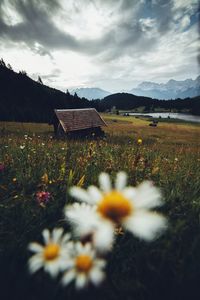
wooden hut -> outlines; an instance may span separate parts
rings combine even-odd
[[[52,122],[54,126],[54,132],[56,136],[61,136],[65,135],[74,137],[75,136],[84,136],[82,137],[91,135],[100,136],[104,135],[104,131],[100,128],[103,126],[107,126],[105,122],[94,108],[87,108],[85,109],[55,109],[55,114],[53,122]]]

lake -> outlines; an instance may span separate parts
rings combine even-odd
[[[159,117],[163,118],[167,118],[169,117],[175,119],[179,119],[192,122],[196,122],[200,123],[200,116],[193,115],[191,114],[177,113],[173,113],[167,112],[169,113],[129,113],[129,115],[134,116],[149,116],[155,118],[159,118]]]

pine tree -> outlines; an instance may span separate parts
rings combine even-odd
[[[38,80],[37,81],[41,84],[43,84],[43,82],[40,76],[38,76]]]

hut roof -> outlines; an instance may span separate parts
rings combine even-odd
[[[56,108],[55,113],[64,131],[66,132],[84,129],[103,126],[107,126],[106,124],[97,111],[93,108],[88,108],[84,109],[57,109]]]

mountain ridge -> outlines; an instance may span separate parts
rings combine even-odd
[[[153,98],[158,98],[162,100],[166,100],[180,98],[195,97],[200,95],[200,76],[196,76],[198,77],[195,79],[188,78],[184,80],[180,81],[172,79],[168,80],[166,83],[155,83],[150,81],[146,81],[139,84],[137,87],[130,90],[130,93],[134,94],[138,96],[145,96]]]
[[[200,95],[200,75],[195,79],[187,78],[184,80],[180,80],[170,79],[165,83],[158,83],[150,81],[145,81],[141,82],[138,86],[129,90],[123,90],[123,92],[139,96],[154,98],[154,99],[167,100],[180,98],[182,99],[190,97],[195,97]],[[102,99],[114,93],[105,90],[97,87],[90,88],[89,86],[85,88],[78,88],[71,90],[71,94],[77,93],[78,96],[86,98],[90,100],[95,99]],[[118,93],[121,91],[119,91],[115,93]]]

